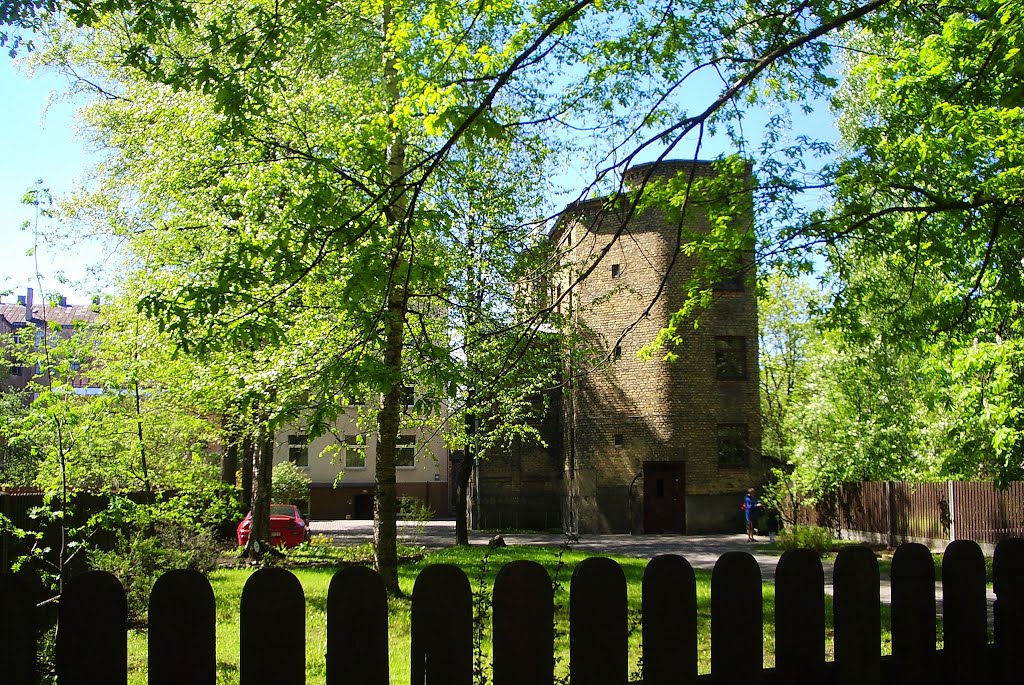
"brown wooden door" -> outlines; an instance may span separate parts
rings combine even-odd
[[[685,462],[644,462],[643,468],[644,474],[643,498],[644,526],[645,533],[685,533]]]

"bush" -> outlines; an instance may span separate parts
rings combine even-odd
[[[813,526],[793,526],[789,529],[779,533],[776,539],[776,543],[780,548],[788,550],[793,549],[810,549],[814,551],[820,556],[832,550],[834,546],[834,541],[830,532],[824,528]]]
[[[272,498],[274,502],[283,504],[290,503],[306,503],[309,499],[311,479],[302,469],[291,462],[285,461],[274,466],[272,477]]]
[[[216,567],[219,550],[215,537],[210,531],[182,525],[172,521],[158,521],[153,524],[152,535],[139,530],[128,534],[119,533],[114,549],[110,551],[92,550],[89,555],[89,564],[93,569],[110,572],[118,578],[125,590],[127,598],[129,622],[134,625],[144,624],[153,583],[165,572],[174,569],[187,569],[207,573]]]

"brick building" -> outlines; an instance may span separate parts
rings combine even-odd
[[[36,347],[42,344],[44,326],[50,330],[49,335],[55,335],[62,339],[70,339],[74,333],[76,322],[94,322],[98,316],[97,307],[88,305],[69,305],[64,297],[60,297],[56,303],[35,302],[33,288],[26,288],[26,295],[18,295],[16,303],[0,303],[0,342],[17,345],[30,343]],[[8,354],[8,362],[0,373],[0,391],[24,389],[35,375],[36,370],[19,364],[17,359]],[[81,376],[72,381],[77,392],[85,393],[89,391],[87,380]],[[54,325],[59,326],[59,333],[54,331]]]
[[[552,291],[569,329],[587,343],[567,345],[563,355],[564,377],[561,389],[552,393],[552,410],[542,430],[548,447],[518,446],[503,455],[492,455],[481,467],[475,497],[478,527],[563,527],[581,532],[709,532],[741,530],[741,494],[761,477],[756,294],[751,270],[723,278],[713,286],[713,304],[701,315],[700,326],[683,326],[678,359],[641,361],[637,355],[683,306],[684,285],[697,264],[679,248],[680,227],[657,210],[631,215],[627,208],[615,209],[603,198],[575,203],[565,210],[550,237],[559,247],[561,271]],[[690,172],[701,178],[714,175],[710,163],[665,162],[630,168],[624,180],[628,186],[645,177]],[[684,231],[707,231],[707,219],[700,211],[689,211],[682,221]],[[752,265],[752,254],[745,254],[740,262]]]

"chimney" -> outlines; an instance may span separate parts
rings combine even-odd
[[[25,305],[30,311],[33,305],[33,297],[34,293],[33,288],[26,288],[26,300]]]
[[[58,299],[58,306],[61,307],[67,307],[68,305],[66,296],[60,296]]]
[[[25,306],[25,296],[23,295],[18,295],[17,298],[17,304],[21,306]]]

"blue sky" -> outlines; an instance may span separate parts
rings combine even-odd
[[[91,295],[105,289],[104,277],[91,274],[88,269],[102,263],[103,251],[98,244],[56,245],[40,240],[36,257],[25,255],[34,244],[34,230],[21,228],[25,222],[33,223],[34,210],[20,202],[25,192],[40,179],[56,198],[70,193],[87,173],[90,157],[75,133],[74,103],[64,100],[62,94],[67,85],[63,77],[46,72],[29,77],[7,55],[0,55],[0,125],[4,142],[4,163],[0,165],[0,241],[4,255],[0,269],[0,296],[8,303],[30,286],[39,291],[66,295],[72,303],[87,303]],[[835,140],[831,115],[821,107],[812,117],[799,117],[801,132]],[[706,159],[727,151],[723,136],[706,139],[700,157]],[[759,116],[748,120],[747,134],[756,137]],[[690,146],[684,144],[670,156],[679,158],[692,154]],[[589,181],[585,170],[577,170],[583,186]],[[711,93],[693,93],[702,99]]]
[[[0,292],[7,303],[30,286],[40,291],[40,283],[36,276],[36,258],[25,255],[33,246],[33,230],[22,230],[23,222],[33,222],[34,209],[21,203],[24,193],[39,180],[56,196],[70,192],[87,167],[88,156],[76,138],[73,123],[74,104],[57,99],[51,103],[51,96],[65,87],[64,79],[51,74],[44,74],[30,78],[20,71],[13,60],[0,54],[0,129],[3,133],[3,162],[0,166],[0,243],[4,257],[0,269]],[[67,247],[51,245],[41,242],[38,252],[38,267],[42,280],[42,291],[64,293],[72,303],[86,303],[97,288],[96,283],[87,283],[86,267],[98,261],[101,255],[97,248]],[[73,282],[64,284],[56,277],[62,272]]]

